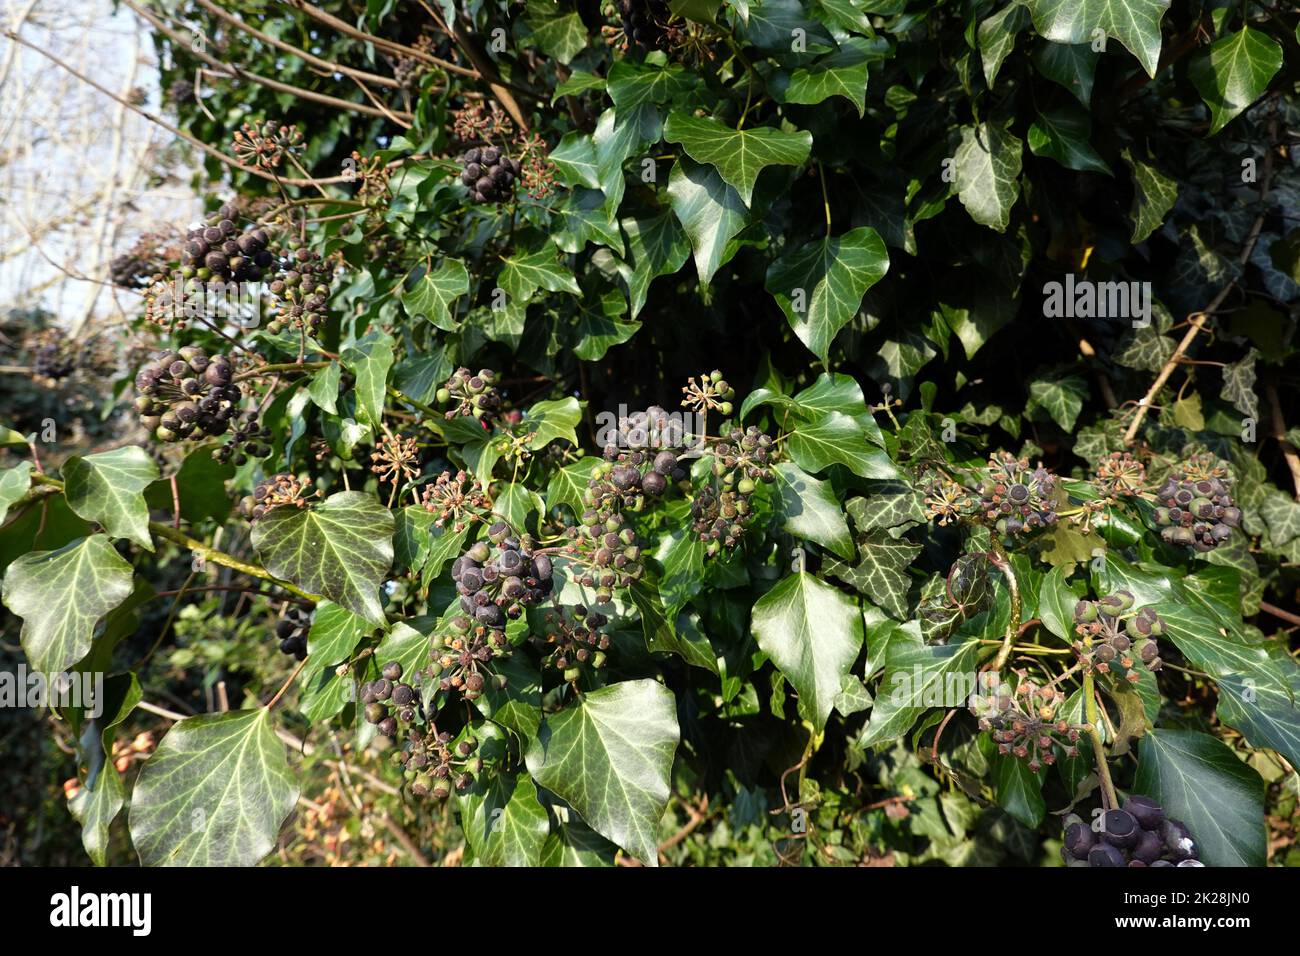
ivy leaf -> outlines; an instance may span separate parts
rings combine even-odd
[[[926,520],[922,497],[915,489],[905,482],[875,482],[869,496],[853,498],[848,502],[846,509],[858,531],[864,533],[879,530],[889,531],[891,537],[898,537],[901,532]]]
[[[539,250],[503,257],[504,266],[498,278],[499,286],[514,300],[525,303],[539,287],[552,292],[568,292],[579,297],[581,292],[571,271],[562,266],[551,247],[544,246]]]
[[[658,215],[642,219],[622,219],[621,226],[628,239],[629,263],[633,271],[628,279],[631,317],[635,318],[644,306],[650,282],[660,276],[676,273],[684,264],[691,251],[691,243],[671,211],[665,211]]]
[[[798,693],[801,713],[820,730],[824,727],[864,639],[862,616],[857,604],[841,591],[806,572],[798,572],[783,579],[756,602],[752,610],[751,629],[758,644]]]
[[[1222,382],[1221,397],[1230,403],[1246,417],[1259,420],[1259,401],[1254,389],[1256,378],[1256,362],[1259,353],[1252,349],[1247,355],[1237,362],[1225,366],[1222,371]]]
[[[840,412],[854,419],[863,429],[867,440],[881,448],[885,447],[884,437],[872,414],[867,409],[861,387],[852,376],[823,372],[811,385],[792,396],[784,395],[766,388],[757,388],[750,392],[742,405],[740,416],[742,420],[755,408],[767,404],[789,412],[801,419],[814,420],[829,412]]]
[[[1100,54],[1088,43],[1072,44],[1044,42],[1033,52],[1033,62],[1038,71],[1046,78],[1064,87],[1077,97],[1085,108],[1090,107],[1095,71]]]
[[[425,273],[410,290],[403,292],[402,303],[408,314],[417,318],[424,317],[436,327],[445,331],[455,331],[458,326],[451,308],[456,299],[468,293],[470,285],[468,271],[462,259],[444,258],[438,263],[437,267]]]
[[[900,619],[905,618],[909,608],[907,597],[910,581],[904,571],[922,551],[921,545],[902,539],[893,539],[885,532],[871,532],[858,540],[860,561],[854,566],[830,558],[826,565],[826,573],[833,575],[867,596],[893,616]]]
[[[547,156],[556,168],[558,180],[568,186],[584,186],[594,189],[599,189],[600,181],[595,147],[590,134],[577,131],[571,131],[563,136],[555,148]]]
[[[143,866],[253,866],[271,851],[283,822],[296,804],[300,792],[287,763],[284,745],[276,735],[266,707],[254,710],[196,716],[180,721],[169,730],[141,770],[133,789],[129,819],[131,838]]]
[[[74,540],[58,550],[28,552],[12,562],[5,573],[0,600],[13,614],[23,619],[20,641],[32,670],[54,675],[67,670],[81,660],[91,648],[93,631],[98,620],[122,603],[132,592],[133,569],[117,552],[106,535],[99,534]]]
[[[843,558],[850,559],[854,556],[854,545],[839,499],[830,481],[821,481],[808,475],[793,463],[783,462],[776,467],[779,482],[780,502],[779,513],[783,520],[782,529],[797,537],[812,541],[829,549]]]
[[[106,865],[110,826],[125,803],[125,789],[121,775],[109,759],[115,734],[113,729],[130,715],[142,698],[142,690],[135,674],[118,674],[104,679],[102,697],[94,702],[100,706],[98,717],[90,718],[86,708],[69,708],[63,713],[77,735],[78,763],[86,766],[81,788],[68,804],[69,811],[81,826],[83,847],[96,866]]]
[[[997,756],[996,785],[997,803],[1024,826],[1034,829],[1041,824],[1046,811],[1046,804],[1042,794],[1042,778],[1029,769],[1026,762],[1009,754]]]
[[[1111,170],[1091,144],[1091,121],[1088,113],[1072,105],[1041,110],[1030,128],[1027,139],[1031,152],[1054,160],[1066,168],[1086,172],[1097,172],[1112,176]]]
[[[898,739],[908,731],[920,715],[932,707],[964,706],[966,694],[959,700],[951,699],[946,690],[957,676],[973,673],[981,645],[974,638],[942,645],[930,645],[909,641],[891,642],[888,647],[885,669],[870,718],[859,741],[860,746],[865,747]]]
[[[501,689],[491,681],[487,682],[483,694],[473,703],[485,718],[517,735],[525,746],[535,738],[542,719],[542,678],[536,666],[523,654],[515,653],[494,661],[493,669],[506,678],[506,685]]]
[[[978,26],[977,37],[985,80],[990,89],[994,86],[996,78],[1005,59],[1013,50],[1019,33],[1029,25],[1030,19],[1025,8],[1018,4],[1011,4],[1000,11],[982,20]]]
[[[317,607],[307,636],[308,650],[311,661],[307,666],[308,672],[338,664],[348,659],[359,642],[371,629],[364,620],[342,606],[329,601],[322,601]]]
[[[795,462],[808,473],[816,473],[833,464],[842,464],[855,474],[863,478],[886,479],[898,477],[897,469],[884,451],[868,445],[863,429],[855,420],[840,412],[833,411],[820,416],[817,420],[790,433],[787,447]]]
[[[1191,61],[1187,74],[1210,110],[1212,123],[1209,135],[1215,135],[1229,122],[1245,110],[1266,91],[1270,82],[1282,66],[1283,52],[1280,44],[1262,31],[1245,27],[1238,32],[1217,41]]]
[[[671,765],[680,736],[673,693],[651,679],[620,682],[586,694],[579,702],[547,717],[526,755],[526,765],[536,781],[568,802],[592,828],[650,866],[657,866],[657,830],[669,797]]]
[[[609,290],[596,302],[585,301],[579,305],[572,331],[577,340],[572,348],[574,355],[582,361],[600,361],[610,348],[628,341],[642,327],[639,321],[623,321],[622,317],[628,308],[619,290]]]
[[[1293,664],[1285,665],[1290,677],[1289,688],[1270,682],[1261,683],[1252,678],[1229,674],[1223,675],[1217,679],[1219,698],[1216,713],[1222,722],[1242,732],[1252,747],[1274,749],[1294,765],[1300,764],[1300,671]]]
[[[833,96],[841,96],[853,104],[861,118],[865,113],[865,101],[870,63],[880,59],[887,50],[887,43],[880,38],[850,37],[841,43],[839,49],[820,58],[812,65],[795,67],[787,76],[779,71],[768,80],[768,88],[779,102],[804,105],[816,105]]]
[[[550,834],[543,849],[541,865],[547,867],[614,867],[618,848],[575,818],[571,818],[568,822],[561,824]]]
[[[343,351],[341,361],[354,375],[357,400],[357,414],[359,422],[377,427],[382,419],[388,374],[394,362],[393,341],[389,336],[379,333],[369,333],[366,337]]]
[[[1047,40],[1069,44],[1091,43],[1097,30],[1123,44],[1139,61],[1149,76],[1155,77],[1161,46],[1160,22],[1171,0],[1025,0],[1037,30]]]
[[[663,136],[666,141],[680,143],[688,155],[697,162],[714,165],[724,181],[736,189],[743,203],[748,207],[751,203],[754,186],[761,171],[771,165],[799,166],[808,158],[812,143],[812,135],[806,131],[788,132],[767,127],[755,127],[747,130],[731,128],[711,118],[694,116],[680,112],[672,112],[664,124]]]
[[[548,483],[545,505],[547,510],[563,505],[568,505],[576,516],[580,515],[584,509],[583,499],[589,482],[596,468],[602,463],[603,459],[593,456],[586,456],[579,461],[555,470]]]
[[[677,655],[692,665],[718,674],[718,664],[711,645],[705,636],[696,629],[688,627],[679,632],[678,622],[690,623],[686,616],[669,617],[659,594],[645,580],[633,584],[627,594],[639,615],[646,649],[652,653],[668,653]],[[677,555],[677,560],[689,560],[689,553]],[[681,595],[670,588],[670,597],[679,599]],[[680,588],[683,582],[675,582],[674,586]]]
[[[878,233],[870,227],[861,227],[836,238],[829,237],[803,246],[780,257],[768,269],[764,286],[773,295],[799,339],[827,365],[831,342],[837,333],[857,312],[865,292],[885,275],[889,266],[888,252]]]
[[[526,8],[525,19],[531,31],[532,39],[545,54],[566,65],[579,53],[588,46],[589,38],[581,17],[576,11],[561,12],[556,9],[556,4],[547,0],[529,0]]]
[[[707,285],[717,270],[728,258],[728,244],[746,223],[747,210],[739,194],[721,178],[716,170],[707,166],[700,166],[683,157],[672,169],[668,188],[672,209],[690,241],[700,282]]]
[[[626,59],[618,59],[609,70],[608,93],[616,109],[628,113],[645,104],[661,104],[686,96],[699,85],[699,77],[679,63],[660,65],[649,63],[636,63]]]
[[[834,40],[823,25],[810,17],[801,0],[763,0],[762,4],[750,3],[748,20],[741,18],[744,23],[743,33],[746,41],[764,52],[773,53],[791,53],[793,38],[802,38],[808,52],[815,53],[828,51],[835,48]]]
[[[1134,197],[1130,215],[1134,225],[1131,241],[1135,244],[1144,241],[1161,226],[1177,199],[1178,183],[1152,166],[1133,158],[1130,151],[1126,150],[1121,154],[1133,171]]]
[[[527,446],[535,452],[555,440],[566,440],[576,446],[578,443],[575,428],[582,419],[582,406],[574,396],[569,396],[562,399],[541,401],[533,405],[525,414],[522,427],[524,431],[535,433]]]
[[[1088,396],[1088,386],[1086,380],[1079,376],[1071,376],[1060,378],[1039,379],[1029,384],[1029,409],[1042,408],[1063,431],[1071,432],[1082,409],[1084,401]]]
[[[468,527],[457,531],[451,528],[435,529],[431,536],[428,554],[422,569],[421,578],[426,587],[441,574],[443,567],[460,555],[469,534]]]
[[[546,810],[538,801],[536,787],[528,776],[502,773],[494,776],[487,782],[480,778],[469,792],[458,796],[461,826],[477,863],[489,866],[536,866],[540,864],[542,850],[549,833],[549,820]]]
[[[1266,831],[1264,821],[1264,785],[1262,779],[1225,744],[1210,735],[1192,731],[1162,729],[1149,732],[1141,740],[1135,790],[1159,801],[1168,817],[1182,821],[1188,828],[1200,852],[1200,859],[1208,866],[1265,866],[1266,857]]]
[[[1011,210],[1019,194],[1019,178],[1022,166],[1022,141],[1004,129],[985,123],[978,126],[962,127],[961,143],[954,157],[955,181],[959,200],[976,222],[1002,232],[1009,226]]]
[[[598,190],[579,187],[572,191],[556,212],[558,219],[550,234],[551,239],[561,251],[574,254],[582,251],[588,242],[597,242],[607,246],[616,253],[622,253],[622,239],[603,193]]]
[[[143,491],[160,476],[158,467],[145,450],[137,446],[126,446],[115,450],[82,457],[73,455],[63,466],[62,472],[65,482],[65,495],[72,510],[81,517],[101,524],[111,536],[126,538],[152,553],[154,549],[149,530],[149,512]]]
[[[521,531],[527,527],[527,520],[532,514],[540,512],[544,506],[540,495],[520,483],[511,483],[502,488],[493,503],[493,512],[506,520],[512,528]]]
[[[675,620],[679,611],[700,592],[704,585],[704,545],[697,534],[690,530],[689,522],[683,520],[667,529],[660,541],[655,557],[662,567],[662,574],[657,585],[667,621]]]
[[[23,461],[10,468],[0,471],[0,526],[5,522],[9,507],[26,495],[31,485],[31,462]]]
[[[394,554],[392,542],[395,522],[392,514],[371,495],[360,492],[338,492],[319,505],[301,509],[289,507],[274,508],[253,524],[251,542],[265,568],[273,575],[341,604],[377,627],[386,623],[377,591],[392,564]]]
[[[1043,578],[1039,590],[1038,616],[1046,628],[1053,634],[1070,644],[1077,638],[1074,632],[1074,610],[1079,598],[1065,583],[1065,575],[1060,567],[1053,567]]]
[[[1293,500],[1288,495],[1274,491],[1262,500],[1257,507],[1259,515],[1268,529],[1270,543],[1277,548],[1283,547],[1293,540],[1300,536],[1300,504]]]

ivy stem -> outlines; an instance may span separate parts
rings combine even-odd
[[[1001,671],[1006,664],[1012,652],[1014,641],[1019,636],[1022,606],[1017,578],[1000,543],[995,537],[992,541],[993,550],[989,554],[989,560],[1003,575],[1008,583],[1011,600],[1011,615],[1000,650],[992,665],[993,671]]]
[[[1103,798],[1109,810],[1119,806],[1099,730],[1099,719],[1094,676],[1091,671],[1085,671],[1083,679],[1083,688],[1085,711],[1088,721],[1088,731],[1094,752],[1102,789]]]
[[[279,579],[261,567],[244,561],[210,546],[166,524],[150,520],[148,528],[152,533],[182,546],[212,562],[269,582],[309,602],[318,603],[323,597],[305,591],[290,583]],[[58,479],[43,475],[32,474],[33,483],[51,486],[63,492],[65,484]]]
[[[239,382],[272,374],[297,371],[313,371],[330,366],[331,362],[325,361],[323,362],[297,362],[270,364],[263,365],[237,374],[233,377],[233,381]]]
[[[299,662],[288,678],[270,701],[265,706],[266,711],[270,711],[293,683],[306,664],[309,659],[310,655]]]

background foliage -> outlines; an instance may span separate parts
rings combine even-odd
[[[335,264],[320,336],[196,323],[166,335],[141,317],[134,330],[160,348],[196,345],[236,356],[272,433],[268,458],[221,465],[204,443],[42,448],[39,423],[51,414],[66,437],[73,410],[41,411],[48,388],[14,401],[0,490],[3,597],[29,666],[109,672],[114,709],[93,725],[65,710],[55,732],[77,761],[78,795],[70,804],[91,859],[153,863],[369,861],[437,859],[495,864],[1058,863],[1059,811],[1096,802],[1086,757],[1033,771],[994,748],[969,714],[894,695],[895,675],[966,673],[992,661],[1010,629],[1030,667],[1043,644],[1065,647],[1047,606],[1128,587],[1170,623],[1169,666],[1141,685],[1137,713],[1119,691],[1106,698],[1116,786],[1157,796],[1193,828],[1209,863],[1292,862],[1300,748],[1295,602],[1300,522],[1294,323],[1300,299],[1300,167],[1293,158],[1300,19],[1287,3],[856,0],[674,0],[665,50],[621,43],[618,13],[597,3],[198,3],[126,5],[155,24],[172,124],[208,151],[202,190]],[[445,805],[411,797],[350,697],[387,660],[422,663],[454,600],[450,564],[477,533],[435,527],[418,494],[445,470],[464,468],[482,483],[497,514],[546,541],[581,517],[600,411],[678,405],[686,381],[719,367],[737,396],[719,418],[762,428],[784,451],[738,549],[707,559],[688,516],[707,474],[631,518],[647,555],[645,577],[614,595],[608,667],[563,681],[522,637],[547,627],[534,613],[512,628],[507,689],[446,707],[439,728],[478,738],[489,770]],[[1009,546],[1010,575],[987,564],[997,536],[929,522],[924,501],[935,474],[970,471],[998,449],[1047,465],[1077,508],[1102,457],[1127,448],[1158,478],[1202,451],[1229,463],[1243,528],[1206,556],[1164,545],[1144,502],[1109,509],[1089,529],[1069,521]],[[494,142],[539,164],[508,203],[473,203],[460,181],[458,118],[477,105],[514,128]],[[1046,285],[1066,278],[1151,284],[1151,322],[1050,312]],[[488,425],[443,417],[437,391],[460,365],[496,370],[506,407]],[[303,150],[269,176],[234,161],[234,131],[265,120],[301,130]],[[248,523],[233,506],[275,471],[312,479],[322,500]],[[419,439],[418,477],[399,489],[370,473],[371,454],[390,432]],[[315,610],[302,669],[278,656],[270,631],[288,603]],[[191,714],[121,767],[110,760],[114,740],[176,708]],[[981,600],[952,601],[953,568],[971,568]],[[594,601],[562,566],[561,602]],[[134,369],[113,390],[128,406]]]

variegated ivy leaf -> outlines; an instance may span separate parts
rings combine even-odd
[[[761,597],[752,609],[751,628],[759,647],[769,656],[798,695],[801,713],[819,729],[824,727],[863,641],[862,614],[856,603],[844,593],[807,572],[798,572],[785,578]]]
[[[728,184],[735,188],[745,206],[750,206],[754,186],[761,171],[771,165],[799,166],[806,160],[811,150],[812,136],[807,131],[789,132],[767,127],[756,127],[749,129],[733,129],[711,118],[694,116],[679,112],[672,112],[664,124],[663,136],[666,141],[681,144],[689,156],[697,162],[711,164]]]
[[[959,200],[976,222],[1002,232],[1009,226],[1011,211],[1021,190],[1019,178],[1022,166],[1022,142],[1005,129],[987,123],[962,128],[960,145],[953,159],[956,186]]]
[[[897,538],[905,530],[926,520],[921,495],[905,481],[872,482],[868,496],[852,498],[848,503],[846,509],[858,532],[863,533],[880,530],[889,532],[891,537]]]
[[[132,594],[133,567],[121,558],[106,535],[99,534],[74,540],[58,550],[29,552],[14,560],[6,569],[0,600],[14,614],[23,620],[20,640],[32,670],[54,675],[69,669],[90,651],[95,624]]]
[[[551,150],[548,157],[556,168],[558,181],[571,187],[584,186],[594,189],[599,189],[600,183],[595,147],[590,134],[578,131],[571,131],[563,136],[555,148]]]
[[[1142,242],[1160,227],[1177,199],[1178,186],[1176,181],[1162,173],[1154,167],[1134,158],[1128,149],[1121,154],[1133,171],[1134,195],[1130,216],[1134,226],[1131,241],[1135,243]]]
[[[1094,43],[1100,33],[1117,40],[1133,53],[1150,76],[1155,77],[1161,48],[1161,33],[1160,22],[1172,0],[1024,0],[1030,11],[1035,27],[1044,38],[1060,43],[1073,44]]]
[[[320,504],[305,508],[282,507],[273,509],[253,524],[251,541],[264,567],[272,574],[342,605],[372,624],[380,627],[386,622],[377,592],[392,564],[394,553],[392,541],[395,523],[392,513],[370,494],[352,491],[335,493]]]
[[[624,58],[616,61],[610,69],[607,87],[610,98],[617,110],[629,112],[644,104],[661,104],[684,97],[699,86],[699,77],[679,63],[669,63],[661,65],[645,62],[640,63]]]
[[[149,511],[143,491],[159,477],[158,466],[142,447],[127,446],[115,450],[82,457],[74,456],[63,465],[62,472],[65,482],[65,495],[72,510],[81,517],[101,524],[111,536],[127,538],[150,552],[154,550],[149,530]]]
[[[453,331],[458,327],[451,308],[455,300],[469,291],[469,273],[463,261],[455,258],[444,258],[431,270],[424,273],[411,288],[402,294],[402,304],[410,316],[426,318],[436,327],[445,331]]]
[[[891,641],[887,651],[885,671],[878,689],[870,718],[858,742],[863,748],[901,738],[925,711],[933,707],[963,707],[970,689],[954,678],[974,673],[981,646],[977,640],[969,639],[941,645],[928,645],[908,640]]]
[[[977,38],[985,80],[989,87],[993,87],[1002,64],[1014,48],[1018,36],[1029,24],[1030,18],[1024,6],[1013,3],[981,21],[977,31]]]
[[[859,562],[854,566],[834,559],[827,560],[826,572],[838,578],[869,597],[878,605],[895,617],[901,619],[907,616],[909,604],[907,594],[912,579],[903,572],[921,552],[921,546],[904,539],[894,539],[884,532],[872,532],[858,539]]]
[[[1042,408],[1062,430],[1068,432],[1072,430],[1089,392],[1086,380],[1079,376],[1074,375],[1057,378],[1040,379],[1030,383],[1029,390],[1030,401],[1029,408]]]
[[[527,768],[537,782],[567,801],[589,826],[647,864],[657,866],[658,827],[668,800],[671,766],[680,737],[674,694],[653,679],[623,681],[586,694],[575,703],[547,717],[526,755]]]
[[[1269,531],[1269,541],[1275,547],[1282,547],[1300,536],[1300,504],[1284,493],[1274,492],[1263,499],[1258,508],[1259,514]]]
[[[1247,355],[1237,362],[1225,366],[1222,372],[1222,384],[1221,397],[1230,403],[1246,417],[1259,420],[1259,401],[1254,389],[1256,378],[1256,363],[1259,353],[1253,348]]]
[[[287,763],[284,743],[277,737],[267,708],[253,710],[197,716],[180,721],[171,728],[141,770],[133,791],[129,819],[132,842],[144,866],[253,866],[273,848],[281,826],[297,802],[299,790]]]
[[[572,10],[566,11],[558,9],[552,0],[528,0],[524,18],[531,32],[531,40],[548,56],[563,64],[567,64],[589,44],[589,38],[586,28],[579,14]]]
[[[547,511],[561,505],[567,505],[576,516],[581,514],[585,508],[583,500],[590,480],[596,468],[602,463],[603,459],[593,456],[587,456],[578,461],[558,469],[553,473],[548,484],[545,505]]]
[[[885,275],[889,266],[888,252],[878,233],[870,227],[861,227],[838,237],[829,237],[803,246],[782,256],[768,268],[764,287],[773,295],[799,339],[827,365],[831,342],[837,333],[856,313],[867,290]]]

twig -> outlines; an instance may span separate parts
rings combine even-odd
[[[1300,501],[1300,455],[1287,436],[1287,428],[1276,387],[1271,381],[1265,384],[1265,392],[1270,404],[1270,417],[1271,435],[1279,443],[1284,458],[1291,473],[1296,497]]]
[[[1285,610],[1261,599],[1259,606],[1260,610],[1274,617],[1292,624],[1300,626],[1300,616],[1292,612]]]

